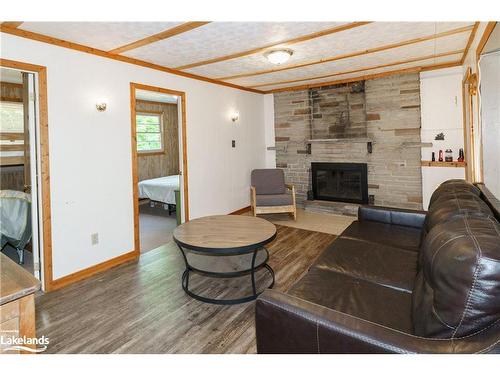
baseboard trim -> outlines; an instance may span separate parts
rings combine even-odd
[[[80,281],[96,274],[107,270],[111,268],[122,264],[127,262],[138,258],[139,254],[137,251],[132,251],[119,256],[108,260],[85,269],[81,270],[58,279],[54,280],[50,284],[50,288],[46,291],[51,291],[56,290],[71,284],[75,282]]]
[[[251,206],[247,206],[235,211],[234,211],[228,214],[231,215],[240,215],[247,212],[251,211]]]

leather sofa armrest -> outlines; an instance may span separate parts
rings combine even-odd
[[[318,353],[340,354],[357,353],[361,354],[376,353],[475,353],[500,352],[500,345],[498,340],[500,329],[500,323],[498,322],[475,335],[451,340],[445,339],[430,339],[412,335],[371,322],[273,290],[266,290],[256,301],[256,324],[257,352],[264,354],[287,354]]]
[[[426,211],[413,210],[378,206],[369,206],[365,205],[358,208],[358,220],[363,221],[374,221],[382,223],[406,226],[422,229],[427,213]]]

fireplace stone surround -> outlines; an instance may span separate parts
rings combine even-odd
[[[414,73],[367,80],[362,83],[338,85],[274,94],[276,166],[284,169],[286,182],[295,185],[298,205],[314,211],[339,213],[351,215],[356,211],[358,204],[337,202],[307,201],[307,195],[312,189],[311,162],[341,163],[367,163],[368,194],[372,196],[373,204],[403,208],[422,209],[422,199],[420,133],[420,82],[418,73]]]

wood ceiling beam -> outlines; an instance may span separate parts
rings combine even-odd
[[[372,23],[373,22],[354,22],[338,26],[337,26],[313,33],[286,40],[283,40],[279,42],[269,44],[264,46],[227,55],[205,60],[192,63],[181,66],[175,67],[175,69],[182,70],[229,60],[243,57],[258,53],[262,53],[268,50],[279,46],[284,47],[332,34],[351,29]]]
[[[265,93],[274,93],[290,91],[298,91],[313,88],[319,87],[353,82],[372,79],[381,78],[388,76],[400,74],[415,73],[446,68],[458,66],[462,65],[460,60],[458,60],[453,62],[408,68],[389,71],[387,72],[378,73],[355,77],[347,79],[343,79],[339,80],[306,85],[292,86],[281,88],[265,91]]]
[[[0,24],[0,32],[17,36],[61,47],[86,53],[123,62],[152,69],[188,78],[237,89],[261,94],[264,92],[262,91],[241,86],[190,73],[176,70],[171,68],[151,63],[141,60],[121,55],[114,54],[87,46],[48,36],[16,28],[6,27]]]
[[[7,27],[16,28],[20,26],[23,22],[17,21],[9,21],[5,22],[2,22],[1,25]]]
[[[480,55],[482,52],[487,42],[497,23],[498,22],[494,21],[492,22],[488,22],[488,23],[480,40],[476,50],[476,60],[478,60]]]
[[[308,62],[285,66],[283,67],[247,73],[245,73],[229,76],[217,78],[216,79],[223,81],[239,78],[259,75],[272,73],[287,70],[320,64],[339,60],[354,57],[360,56],[392,49],[436,39],[437,39],[469,31],[474,27],[471,25],[435,34],[429,35],[400,42],[381,46],[359,51],[343,54],[322,59]]]
[[[298,79],[268,83],[264,83],[256,85],[248,86],[254,88],[269,86],[272,86],[290,83],[294,83],[313,80],[330,77],[361,72],[369,70],[384,68],[409,63],[422,61],[426,60],[454,55],[458,54],[462,54],[465,50],[456,50],[452,51],[439,54],[431,55],[409,59],[397,61],[392,63],[388,63],[384,64],[361,68],[353,70],[345,71],[329,74]]]
[[[471,45],[475,37],[477,30],[479,26],[480,22],[475,22],[473,29],[472,29],[467,43],[461,60],[462,64],[463,64],[465,60]]]
[[[182,24],[164,31],[144,38],[127,44],[109,51],[108,52],[112,54],[118,54],[147,45],[153,43],[170,38],[172,37],[189,31],[205,25],[211,22],[187,22]]]

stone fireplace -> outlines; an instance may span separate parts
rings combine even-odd
[[[286,182],[296,186],[298,205],[307,208],[320,207],[322,211],[355,215],[358,203],[329,201],[313,193],[313,166],[317,163],[351,163],[366,164],[366,183],[368,200],[378,205],[417,209],[422,209],[420,121],[420,82],[418,73],[413,73],[351,83],[274,94],[276,165],[284,170]],[[365,194],[361,200],[364,204],[367,200]]]

